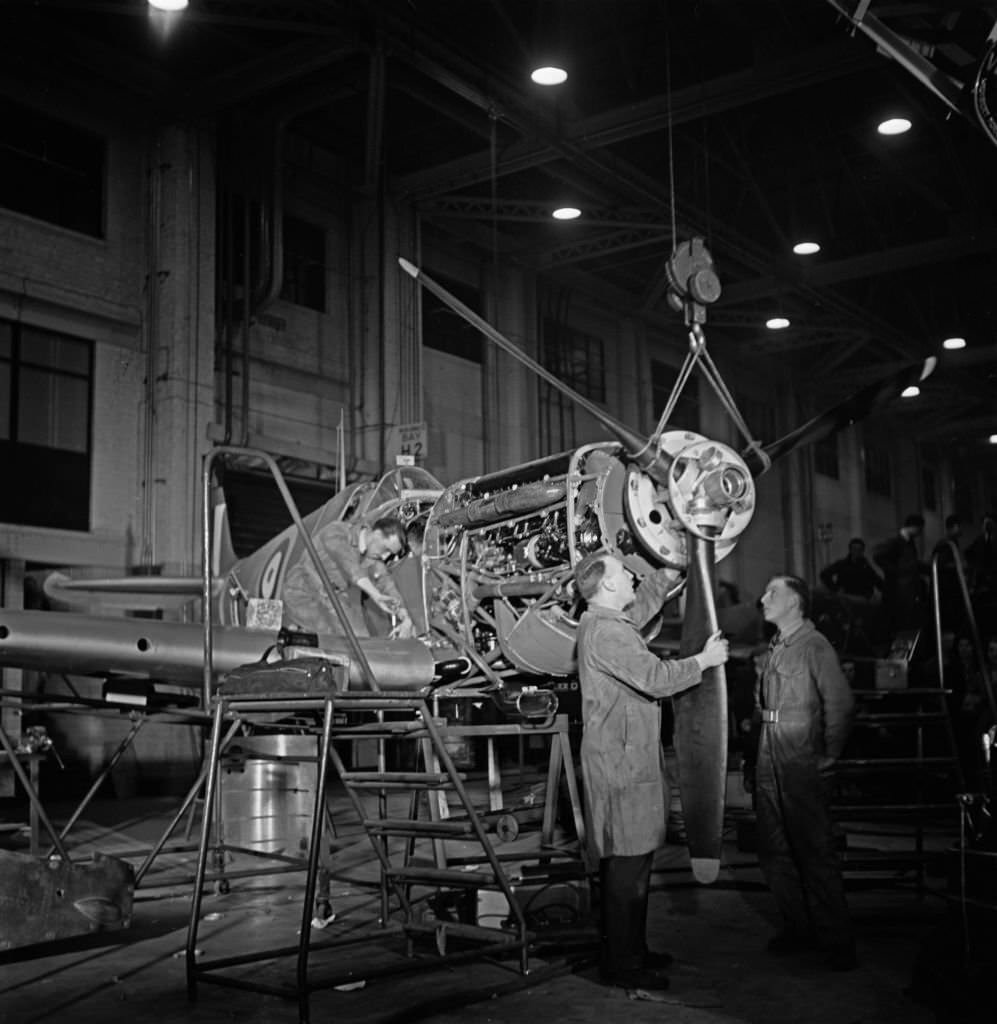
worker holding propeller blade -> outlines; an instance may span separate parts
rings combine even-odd
[[[669,979],[659,971],[672,960],[667,954],[647,950],[646,929],[650,876],[654,851],[664,844],[669,796],[661,738],[661,699],[699,684],[704,670],[727,662],[728,644],[718,631],[709,636],[699,654],[669,661],[650,652],[640,631],[670,596],[671,578],[665,570],[652,573],[634,591],[633,576],[619,557],[603,552],[586,556],[575,569],[576,588],[589,605],[580,620],[578,632],[578,664],[582,698],[583,735],[581,753],[590,854],[599,859],[602,913],[601,975],[608,983],[630,989],[666,990]]]

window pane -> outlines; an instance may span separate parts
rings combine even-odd
[[[89,374],[89,343],[57,335],[36,328],[22,327],[21,361],[26,364],[40,365],[83,375]]]
[[[101,139],[4,97],[0,97],[0,163],[5,171],[0,177],[0,206],[100,238],[103,228],[104,144]]]
[[[84,380],[55,375],[41,371],[24,368],[20,374],[19,407],[17,438],[18,442],[83,453],[88,450],[88,383]]]
[[[284,218],[284,278],[281,294],[282,299],[322,312],[325,312],[325,232],[323,228],[289,216]]]
[[[90,488],[89,456],[82,454],[0,440],[0,464],[15,484],[0,487],[0,522],[73,530],[89,530]]]
[[[593,401],[605,402],[604,349],[602,339],[577,330],[550,317],[545,317],[542,327],[541,363],[562,381]]]
[[[0,321],[0,359],[8,359],[12,357],[12,343],[13,331],[12,324],[6,321]]]

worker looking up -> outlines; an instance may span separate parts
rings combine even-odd
[[[810,948],[825,949],[831,969],[848,971],[856,966],[855,946],[834,839],[830,806],[832,772],[849,732],[855,700],[832,646],[808,618],[810,593],[806,582],[797,576],[782,575],[771,578],[761,599],[764,619],[778,629],[770,647],[770,656],[756,687],[756,714],[761,726],[755,771],[754,801],[757,818],[759,863],[782,916],[782,930],[768,942],[768,950],[775,954],[797,953]]]
[[[660,970],[672,960],[668,954],[647,949],[646,932],[650,876],[654,851],[664,845],[669,798],[661,730],[660,700],[698,684],[705,669],[726,663],[729,645],[719,632],[709,637],[699,654],[674,660],[663,660],[649,650],[639,630],[658,613],[671,588],[671,569],[650,574],[634,593],[633,576],[620,559],[606,552],[588,555],[575,568],[576,587],[589,606],[580,618],[577,643],[583,726],[581,756],[590,852],[600,863],[602,923],[601,976],[609,984],[625,988],[659,990],[668,988],[668,978]]]

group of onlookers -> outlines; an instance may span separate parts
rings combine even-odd
[[[822,584],[830,592],[869,602],[873,601],[877,591],[881,596],[883,632],[890,638],[903,630],[923,628],[929,625],[934,608],[932,579],[937,575],[937,607],[944,631],[953,633],[965,628],[968,620],[966,602],[967,593],[980,631],[985,634],[997,633],[997,520],[989,514],[983,518],[980,532],[966,548],[962,550],[963,522],[959,515],[949,515],[945,521],[945,533],[934,545],[929,559],[923,558],[918,545],[924,530],[924,518],[916,513],[907,516],[896,534],[874,545],[871,560],[866,554],[866,543],[857,536],[850,541],[847,555],[824,568],[819,577]]]
[[[900,633],[933,630],[936,616],[943,642],[943,655],[940,662],[932,644],[922,644],[923,673],[938,679],[949,693],[950,713],[964,779],[968,789],[981,789],[984,760],[982,742],[995,719],[994,688],[997,684],[997,520],[991,515],[984,516],[979,534],[962,549],[963,521],[957,514],[946,517],[944,535],[935,543],[929,560],[923,559],[917,546],[925,528],[922,515],[909,514],[896,535],[874,546],[871,561],[866,557],[864,541],[855,537],[850,543],[848,556],[824,568],[819,577],[827,590],[871,603],[877,590],[882,594],[881,636],[888,646]]]

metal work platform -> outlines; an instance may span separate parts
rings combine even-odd
[[[538,871],[585,879],[579,855],[583,826],[565,717],[536,729],[515,725],[450,727],[434,713],[430,698],[419,693],[341,692],[349,666],[332,665],[336,682],[322,693],[239,692],[224,682],[214,699],[213,731],[206,769],[205,805],[186,947],[188,997],[195,1000],[199,983],[252,990],[296,1000],[301,1024],[309,1020],[310,995],[315,991],[362,984],[371,978],[437,968],[471,960],[515,958],[519,973],[528,973],[532,933],[508,868],[510,858],[500,854],[450,752],[454,742],[468,736],[481,736],[489,747],[489,804],[501,797],[501,781],[493,743],[500,735],[547,735],[551,743],[538,848],[530,855]],[[228,873],[228,854],[240,852],[221,841],[225,822],[217,821],[219,782],[225,748],[237,732],[287,729],[287,721],[314,738],[318,768],[308,845],[300,858],[288,857],[287,868],[306,871],[298,936],[288,943],[213,958],[199,947],[203,897],[212,856],[220,879],[271,873],[268,867]],[[360,933],[335,934],[324,862],[327,782],[333,771],[338,775],[363,826],[379,865],[379,926]],[[396,940],[404,955],[387,963],[355,957],[319,962],[322,953],[371,944],[382,947],[386,940]],[[561,781],[570,798],[575,836],[569,848],[553,844]],[[261,975],[246,974],[245,966],[295,957],[294,983],[272,983]],[[346,766],[341,751],[344,741],[376,743],[374,764]],[[387,770],[392,745],[416,745],[419,759],[411,770]],[[502,910],[495,925],[478,922],[473,911],[481,893],[501,900]],[[450,914],[442,907],[464,907],[464,914]]]

